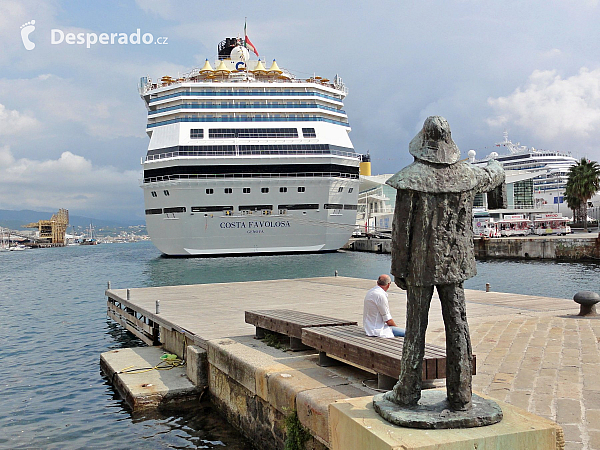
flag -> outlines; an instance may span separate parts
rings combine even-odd
[[[252,44],[247,35],[247,26],[245,21],[244,30],[244,39],[246,48],[250,50],[257,56],[259,56],[259,54],[255,46]]]

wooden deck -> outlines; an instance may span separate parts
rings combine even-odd
[[[128,301],[126,289],[111,289],[106,291],[109,301],[133,312],[137,320],[149,324],[156,324],[185,333],[187,337],[197,345],[206,347],[206,340],[255,334],[254,326],[245,322],[245,311],[260,309],[291,309],[297,311],[347,319],[362,324],[363,299],[368,289],[376,285],[374,280],[340,277],[317,278],[210,284],[144,288],[131,288]],[[578,308],[572,300],[468,290],[466,295],[469,324],[484,322],[492,316],[496,318],[503,316],[512,317],[516,314],[535,316],[546,313],[551,315],[577,313]],[[393,285],[388,292],[391,312],[398,324],[404,324],[406,293]],[[429,317],[429,331],[444,329],[439,302],[434,294]],[[155,301],[160,299],[160,314],[155,313]]]

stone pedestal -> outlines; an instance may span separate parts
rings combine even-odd
[[[330,442],[332,450],[353,449],[386,450],[396,449],[411,450],[432,450],[441,448],[449,450],[499,449],[523,450],[527,449],[546,450],[560,450],[564,448],[564,439],[562,429],[556,423],[505,403],[498,402],[504,414],[503,420],[493,425],[474,428],[436,430],[405,428],[390,424],[377,414],[372,403],[374,397],[362,397],[338,401],[329,405]]]

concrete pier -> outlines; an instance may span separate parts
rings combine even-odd
[[[577,233],[564,236],[535,236],[492,238],[474,238],[475,257],[484,258],[546,259],[571,261],[578,260],[600,260],[600,236],[597,231],[593,233]],[[343,249],[376,253],[391,253],[391,239],[369,238],[352,238]]]
[[[160,327],[160,338],[165,349],[194,361],[194,370],[188,369],[188,377],[195,378],[198,385],[208,385],[213,400],[224,412],[232,424],[240,429],[260,447],[281,449],[285,435],[285,417],[296,411],[300,422],[310,433],[314,448],[331,447],[329,408],[334,401],[375,395],[376,391],[365,380],[374,377],[369,372],[346,366],[323,368],[316,365],[317,354],[309,352],[286,353],[253,338],[255,328],[243,322],[246,309],[292,309],[362,322],[362,302],[365,293],[375,281],[341,277],[321,278],[131,289],[128,301],[126,288],[106,290],[109,301],[115,302],[135,313],[137,320],[150,320]],[[577,317],[578,307],[573,300],[466,290],[467,308],[474,351],[477,355],[478,366],[473,381],[475,391],[556,422],[564,429],[567,449],[600,449],[600,386],[597,382],[597,373],[600,367],[600,320]],[[439,302],[433,298],[426,342],[444,346],[444,330]],[[401,324],[404,320],[406,299],[405,292],[393,286],[389,292],[391,313]],[[155,313],[156,300],[160,300],[160,314]],[[198,373],[207,375],[203,381]]]

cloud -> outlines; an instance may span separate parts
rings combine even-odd
[[[169,19],[173,17],[174,13],[174,8],[170,0],[135,0],[136,5],[145,12],[153,14],[157,16],[165,19]]]
[[[0,136],[20,134],[24,132],[29,131],[39,126],[39,121],[29,115],[24,115],[15,110],[9,110],[2,104],[0,104]]]
[[[121,171],[109,166],[95,167],[85,158],[68,151],[63,152],[58,159],[38,160],[24,158],[16,159],[12,154],[8,146],[2,146],[0,153],[0,209],[11,209],[54,210],[58,208],[65,208],[75,213],[108,218],[142,216],[141,190],[138,186],[139,171]]]
[[[528,130],[535,136],[546,141],[563,140],[597,142],[600,138],[600,69],[590,70],[584,67],[580,69],[578,74],[564,79],[553,70],[542,71],[538,70],[534,71],[523,88],[518,88],[511,94],[505,97],[489,98],[488,103],[495,111],[495,115],[486,121],[492,127],[505,127],[512,124]]]

